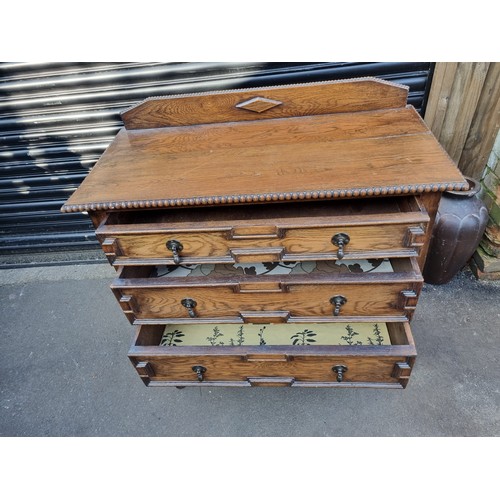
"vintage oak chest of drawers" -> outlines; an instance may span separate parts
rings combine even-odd
[[[375,79],[362,79],[151,98],[122,113],[125,126],[84,181],[64,206],[63,211],[88,211],[105,254],[119,274],[111,287],[122,310],[136,331],[128,357],[147,386],[280,386],[405,388],[417,353],[409,326],[423,282],[421,272],[442,190],[467,190],[467,184],[414,109],[406,104],[408,88]]]

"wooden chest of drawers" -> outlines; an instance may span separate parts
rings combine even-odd
[[[404,388],[417,355],[409,324],[416,307],[423,280],[421,275],[441,191],[466,189],[468,185],[412,107],[407,105],[407,88],[370,78],[354,80],[151,98],[123,113],[124,127],[80,187],[63,207],[63,211],[89,211],[104,252],[119,274],[111,287],[124,313],[137,330],[128,356],[147,386],[227,385],[232,386],[284,386]]]

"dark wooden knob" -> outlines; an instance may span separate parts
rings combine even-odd
[[[344,233],[337,233],[332,237],[331,241],[334,245],[338,247],[337,256],[339,260],[343,258],[344,256],[344,247],[350,242],[350,238],[348,234]]]
[[[191,318],[195,318],[196,317],[196,313],[194,309],[197,305],[196,301],[190,298],[186,298],[181,300],[181,305],[185,307],[188,311],[188,313]]]
[[[343,374],[349,369],[344,365],[337,365],[332,368],[332,371],[337,374],[337,382],[339,382],[339,383],[343,381]]]
[[[206,372],[206,368],[200,365],[196,365],[192,367],[192,370],[196,373],[198,381],[201,382],[202,382],[204,377],[204,373]]]
[[[341,308],[347,301],[346,297],[345,297],[341,295],[331,297],[330,302],[334,306],[333,316],[338,316],[340,313]]]
[[[175,264],[179,264],[180,262],[180,257],[179,253],[183,250],[183,246],[179,241],[175,240],[168,240],[166,244],[167,249],[171,251],[173,255],[173,259]]]

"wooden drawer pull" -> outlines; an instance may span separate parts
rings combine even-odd
[[[347,301],[346,297],[345,297],[341,295],[331,297],[330,302],[334,306],[333,316],[338,316],[340,313],[341,308]]]
[[[248,377],[247,379],[252,387],[288,387],[292,386],[295,381],[294,377]]]
[[[344,256],[344,247],[350,242],[350,238],[348,234],[344,233],[337,233],[332,237],[331,241],[334,245],[338,247],[337,256],[339,260],[343,258]]]
[[[263,248],[229,248],[230,255],[236,262],[241,263],[250,262],[248,263],[259,262],[272,262],[281,260],[284,253],[284,247],[267,247]]]
[[[197,305],[196,301],[190,298],[186,298],[181,300],[181,305],[187,309],[188,313],[191,318],[195,318],[197,316],[195,311],[194,309]]]
[[[243,361],[254,362],[290,362],[290,357],[286,354],[267,354],[263,353],[261,354],[248,354],[242,357]]]
[[[339,382],[339,383],[343,381],[343,374],[349,369],[344,365],[337,365],[332,368],[332,371],[337,374],[337,382]]]
[[[259,324],[274,323],[285,323],[289,320],[290,316],[290,311],[277,311],[240,311],[240,315],[245,323],[255,323]]]
[[[173,259],[175,264],[179,264],[180,262],[180,257],[179,253],[183,250],[183,246],[179,241],[175,240],[168,240],[166,244],[166,248],[171,251],[173,255]]]
[[[206,368],[200,365],[196,365],[192,367],[192,370],[196,373],[198,381],[201,382],[203,381],[204,377],[204,373],[206,372]]]

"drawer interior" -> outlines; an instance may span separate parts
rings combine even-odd
[[[150,277],[160,277],[213,276],[244,275],[252,276],[269,275],[273,276],[319,273],[319,272],[342,273],[395,272],[390,259],[365,259],[363,260],[325,261],[267,262],[224,264],[195,264],[156,266],[152,269]]]
[[[175,230],[192,229],[192,223],[209,226],[240,225],[248,225],[250,220],[252,225],[267,224],[271,221],[275,224],[285,224],[294,220],[293,224],[301,225],[305,223],[299,221],[311,219],[316,226],[322,218],[345,218],[378,216],[411,213],[420,213],[424,216],[421,220],[428,220],[425,210],[414,196],[403,196],[388,198],[352,199],[329,201],[320,200],[316,201],[289,202],[268,204],[264,203],[245,206],[232,205],[228,206],[204,207],[184,207],[180,210],[175,207],[167,209],[122,211],[110,213],[108,217],[103,223],[107,226],[148,225],[166,225]]]
[[[202,346],[207,354],[211,352],[218,353],[222,351],[230,352],[244,348],[249,349],[253,352],[261,352],[271,348],[280,347],[289,349],[314,350],[323,346],[349,346],[359,348],[372,348],[392,346],[411,346],[413,342],[408,324],[404,322],[353,322],[347,323],[260,324],[246,324],[230,323],[147,325],[143,325],[138,328],[134,346],[155,346],[160,351],[179,352]]]
[[[188,324],[168,325],[165,329],[159,344],[166,347],[193,346],[222,346],[297,345],[301,346],[322,345],[391,345],[389,332],[385,323],[325,324],[309,324],[243,324],[239,325],[231,324]]]
[[[126,266],[121,269],[119,280],[131,280],[147,278],[159,283],[172,284],[176,283],[180,284],[195,281],[202,277],[208,282],[213,282],[228,279],[249,280],[258,276],[259,280],[274,279],[290,281],[303,278],[311,280],[338,276],[342,279],[355,279],[358,275],[362,280],[365,273],[377,274],[381,280],[385,276],[405,275],[405,279],[420,279],[420,271],[414,258],[387,258],[385,259],[376,259],[329,261],[263,262],[227,264],[190,264],[158,266]]]

